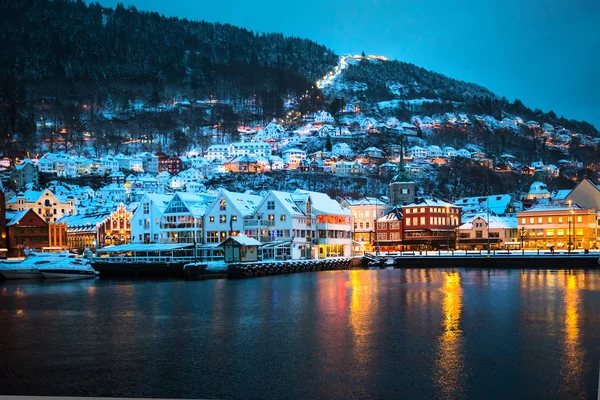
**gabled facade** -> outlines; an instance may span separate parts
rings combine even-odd
[[[42,191],[36,191],[30,190],[20,193],[16,196],[8,200],[6,206],[8,210],[21,211],[31,209],[48,223],[55,222],[60,218],[66,215],[71,215],[75,214],[75,201],[71,199],[67,200],[55,195],[50,190],[46,189]]]
[[[167,206],[160,221],[161,238],[160,239],[161,243],[192,243],[199,244],[203,243],[204,238],[203,231],[203,218],[209,206],[214,201],[214,197],[209,195],[179,192],[175,194]]]
[[[164,212],[174,195],[166,195],[162,194],[146,193],[141,199],[137,208],[131,218],[131,230],[132,242],[143,243],[159,243],[161,231],[160,222]]]
[[[27,185],[38,185],[38,170],[31,160],[27,159],[21,163],[16,165],[15,168],[11,171],[10,176],[11,183],[18,189],[25,187]]]
[[[263,197],[249,194],[230,192],[226,190],[221,190],[217,196],[214,202],[208,207],[204,217],[204,242],[209,244],[212,243],[221,243],[230,236],[234,236],[245,232],[245,222],[250,219],[256,208],[261,201]]]

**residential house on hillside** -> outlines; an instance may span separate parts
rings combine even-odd
[[[28,185],[32,185],[34,186],[38,185],[38,170],[31,160],[25,159],[24,161],[16,165],[10,173],[10,179],[12,184],[18,189],[23,188]]]
[[[332,146],[332,148],[331,152],[332,156],[338,157],[342,156],[343,157],[349,157],[353,156],[353,152],[351,147],[346,143],[336,143],[336,144]]]
[[[297,168],[298,164],[299,164],[300,160],[306,159],[306,152],[303,150],[295,148],[285,150],[282,154],[284,165],[288,165],[289,167],[293,169]]]

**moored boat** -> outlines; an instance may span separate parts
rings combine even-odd
[[[97,275],[97,271],[95,271],[87,260],[79,259],[67,259],[54,264],[46,264],[38,267],[38,271],[47,279],[80,279],[93,278]]]

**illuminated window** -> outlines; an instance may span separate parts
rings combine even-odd
[[[582,222],[582,216],[577,216],[577,222]]]
[[[554,236],[555,232],[555,230],[553,229],[547,229],[546,232],[546,236]]]
[[[542,217],[538,217],[538,223],[541,224],[543,223],[543,221]]]
[[[220,215],[219,217],[220,223],[226,223],[227,221],[226,215]]]
[[[426,224],[425,217],[420,217],[420,225],[424,225]]]
[[[422,213],[425,212],[425,208],[420,208],[420,212]]]
[[[558,217],[558,223],[563,223],[563,217]]]
[[[214,223],[215,221],[215,220],[214,216],[210,216],[209,218],[209,222]]]
[[[553,222],[553,218],[552,217],[548,217],[548,223],[552,223]]]
[[[225,211],[226,209],[226,205],[227,201],[225,199],[221,199],[223,200],[220,200],[219,205],[221,211]]]
[[[556,231],[557,236],[564,236],[564,229],[557,229],[557,233]]]
[[[521,221],[522,224],[526,224],[526,218],[522,218]]]
[[[406,221],[406,226],[411,226],[411,222],[410,218],[407,218]]]
[[[584,234],[583,229],[581,228],[577,228],[576,231],[576,236],[583,236]]]
[[[531,223],[529,224],[533,224],[535,220],[533,217],[531,217],[529,222]]]

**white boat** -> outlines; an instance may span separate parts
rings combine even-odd
[[[38,267],[38,271],[47,279],[80,279],[93,278],[98,275],[98,274],[87,260],[79,258],[69,258],[56,263],[43,265]]]
[[[87,260],[79,259],[73,254],[67,252],[57,253],[32,253],[28,254],[24,260],[8,260],[0,263],[0,274],[7,279],[42,279],[46,277],[40,270],[41,268],[48,269],[55,269],[59,266],[63,269],[67,269],[70,275],[75,275],[74,270],[80,270],[87,271],[79,275],[88,275],[89,268],[94,272],[92,276],[95,276],[95,272]]]

